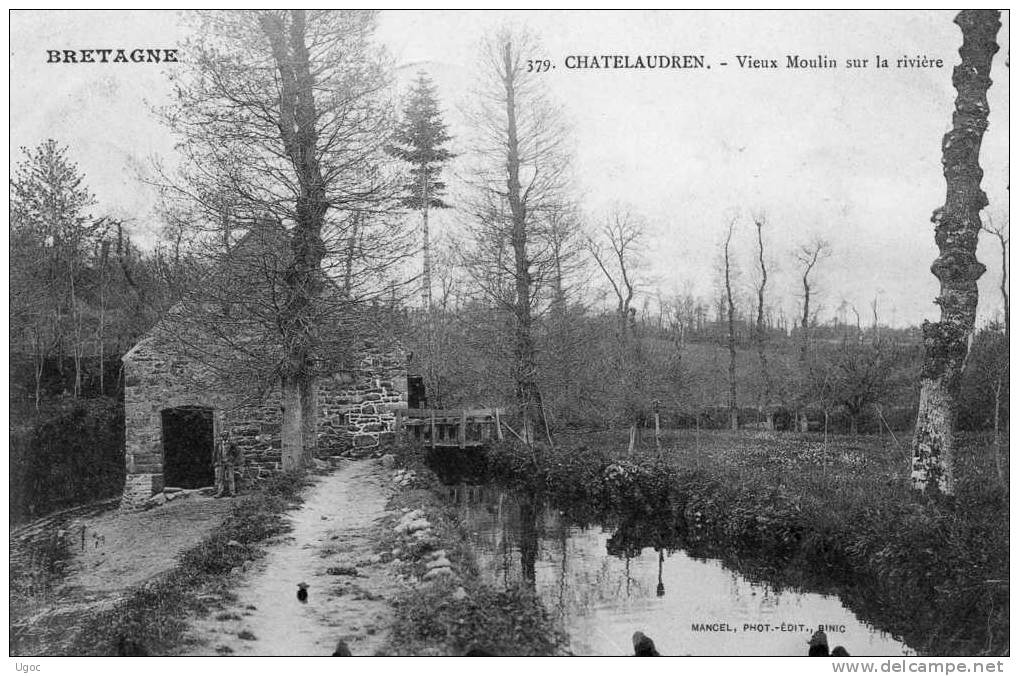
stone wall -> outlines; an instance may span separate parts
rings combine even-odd
[[[218,433],[224,422],[223,410],[231,404],[229,397],[195,385],[191,377],[199,371],[187,358],[169,356],[151,337],[140,342],[124,356],[125,382],[124,395],[125,417],[125,445],[126,481],[122,505],[134,505],[163,490],[163,456],[161,412],[166,409],[187,406],[199,406],[213,409],[214,432]]]
[[[343,453],[351,449],[365,450],[377,447],[394,436],[395,409],[407,407],[407,372],[406,359],[402,353],[386,353],[378,351],[368,351],[355,370],[324,378],[319,382],[319,454],[324,455]]]
[[[253,483],[268,477],[281,469],[282,453],[281,433],[282,423],[281,395],[277,390],[258,403],[242,402],[239,393],[218,391],[201,384],[202,366],[160,345],[152,338],[145,338],[124,357],[125,381],[125,458],[127,476],[122,504],[135,507],[164,489],[163,468],[162,410],[185,406],[197,406],[213,409],[213,436],[227,429],[244,452],[245,462],[240,474],[243,483]],[[363,451],[377,446],[393,433],[394,409],[406,406],[407,380],[406,360],[400,352],[388,353],[366,349],[366,355],[353,371],[320,378],[318,385],[318,455],[325,456],[346,453],[352,448]]]
[[[241,406],[225,413],[226,428],[243,452],[245,461],[241,473],[242,481],[255,482],[269,477],[280,470],[282,459],[282,443],[281,439],[282,419],[281,395],[279,391],[274,391],[268,395],[264,401],[256,405]]]

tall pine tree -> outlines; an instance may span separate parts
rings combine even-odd
[[[394,156],[412,165],[411,171],[412,181],[408,183],[402,202],[405,207],[420,211],[422,215],[423,241],[423,301],[426,309],[432,306],[431,281],[431,259],[428,217],[430,208],[449,208],[443,200],[446,184],[440,180],[443,164],[456,156],[444,147],[451,140],[441,116],[434,86],[425,72],[419,72],[417,81],[412,89],[389,151]]]

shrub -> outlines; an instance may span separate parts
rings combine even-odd
[[[55,409],[43,411],[20,427],[12,427],[10,434],[10,507],[12,520],[17,521],[38,516],[70,506],[116,496],[122,492],[125,476],[124,451],[124,419],[122,403],[106,398],[62,401]]]
[[[426,654],[430,649],[446,655],[462,655],[472,648],[480,648],[501,656],[545,656],[558,654],[565,643],[565,636],[554,625],[547,611],[532,589],[522,586],[499,590],[473,581],[465,585],[466,597],[455,599],[447,586],[431,586],[405,594],[395,601],[396,618],[391,630],[390,644],[402,655]]]

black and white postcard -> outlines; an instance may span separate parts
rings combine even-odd
[[[952,670],[1002,671],[1009,655],[1009,12],[993,10],[743,11],[619,10],[33,10],[9,12],[9,371],[10,655],[18,671],[38,671],[49,656],[512,656],[827,657],[835,670],[924,671],[940,656]]]

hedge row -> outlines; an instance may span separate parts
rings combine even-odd
[[[122,405],[111,398],[64,400],[10,428],[10,514],[14,522],[43,515],[64,508],[116,496],[122,492],[125,478],[124,451],[124,418]]]

